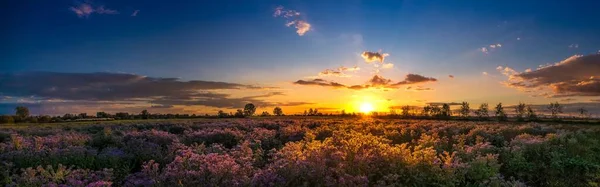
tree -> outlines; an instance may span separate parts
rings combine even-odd
[[[500,103],[495,107],[496,111],[495,114],[499,121],[506,121],[507,117],[504,111],[504,109],[502,105],[502,103]]]
[[[433,105],[431,108],[431,116],[433,116],[437,117],[441,116],[442,112],[441,113],[441,108],[437,105]]]
[[[87,118],[87,113],[80,113],[78,116],[78,118],[83,119]]]
[[[108,114],[105,112],[97,112],[96,117],[99,118],[109,118],[110,117],[109,114]]]
[[[429,116],[432,109],[432,107],[428,105],[426,106],[424,106],[422,111],[422,115],[425,116]]]
[[[243,110],[239,109],[238,109],[234,115],[235,117],[242,118],[246,116],[245,112]]]
[[[30,113],[28,108],[23,106],[17,106],[15,109],[15,113],[17,117],[23,120],[27,118],[28,116],[29,118]]]
[[[460,112],[461,116],[465,118],[468,118],[470,113],[470,107],[468,102],[462,102]]]
[[[217,115],[219,118],[223,118],[228,117],[228,113],[223,112],[225,111],[219,110],[217,114]]]
[[[270,116],[270,115],[267,111],[263,111],[261,114],[261,116]]]
[[[527,117],[529,121],[535,121],[537,120],[537,116],[535,112],[531,107],[532,106],[527,106]]]
[[[8,124],[16,122],[15,121],[13,117],[8,115],[4,115],[0,117],[0,123],[4,124]]]
[[[563,110],[563,106],[561,105],[557,102],[553,103],[550,103],[550,104],[547,108],[550,110],[552,118],[557,119],[558,119],[558,115],[559,113],[563,113],[562,108]]]
[[[119,112],[115,114],[115,117],[119,119],[129,119],[130,117],[131,116],[127,113],[123,112]]]
[[[142,119],[148,119],[150,115],[150,114],[147,110],[143,110],[140,115],[141,115]]]
[[[254,114],[256,110],[256,108],[254,104],[250,103],[249,103],[245,105],[243,110],[243,114],[246,116],[250,116],[254,115]]]
[[[45,116],[40,116],[38,120],[39,123],[47,123],[51,122],[51,117],[47,115],[43,115]]]
[[[279,107],[275,107],[273,110],[273,114],[277,116],[282,116],[283,114],[283,112],[281,108]]]
[[[402,110],[401,115],[404,117],[409,117],[410,115],[410,110],[411,110],[409,105],[405,105],[407,106],[402,106],[401,109]]]
[[[475,113],[479,119],[487,119],[489,117],[489,113],[488,104],[486,103],[482,103],[479,107],[479,109],[475,111]]]
[[[519,104],[515,106],[515,116],[516,116],[518,121],[522,121],[525,119],[523,118],[526,112],[526,105],[523,103],[519,103]]]
[[[450,105],[446,103],[444,103],[441,110],[441,115],[444,117],[449,117],[453,114],[451,114]]]
[[[582,107],[577,110],[580,115],[581,118],[587,118],[588,116],[588,111],[583,107]]]

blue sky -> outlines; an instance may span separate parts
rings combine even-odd
[[[150,1],[106,1],[2,1],[2,17],[4,28],[0,37],[2,42],[0,72],[5,73],[40,71],[80,73],[106,72],[135,74],[153,77],[179,78],[183,81],[192,80],[218,81],[248,84],[273,85],[287,89],[294,81],[315,75],[322,70],[344,66],[366,66],[360,54],[365,51],[378,51],[389,54],[385,61],[394,64],[394,68],[373,73],[363,67],[358,76],[345,80],[333,79],[344,84],[362,84],[374,73],[396,81],[403,79],[406,74],[413,73],[440,79],[437,84],[445,84],[440,78],[450,75],[467,79],[480,79],[483,71],[502,77],[496,70],[497,66],[510,67],[520,72],[542,64],[559,62],[575,55],[597,54],[600,49],[600,16],[598,1],[425,1],[182,1],[169,3]],[[286,27],[286,18],[273,16],[275,8],[280,7],[302,13],[297,18],[311,24],[310,30],[300,37],[292,27]],[[79,16],[71,8],[88,4],[97,11],[85,16]],[[99,7],[115,12],[99,13]],[[467,84],[468,80],[458,80],[454,84]],[[489,45],[502,44],[492,50]],[[488,53],[480,51],[485,46]]]

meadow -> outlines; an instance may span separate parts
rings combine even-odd
[[[134,120],[128,121],[6,125],[0,127],[0,183],[4,186],[600,186],[600,126],[536,122],[457,121],[401,119],[381,119],[365,117],[255,117],[251,118],[160,120]]]

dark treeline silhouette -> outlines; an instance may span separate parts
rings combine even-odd
[[[144,110],[136,114],[134,113],[120,112],[112,114],[104,112],[97,112],[95,116],[86,113],[74,114],[65,114],[61,116],[51,116],[47,115],[31,116],[28,108],[21,106],[15,108],[15,115],[4,115],[0,116],[0,124],[15,123],[44,123],[59,122],[82,121],[134,120],[141,119],[181,119],[204,118],[243,118],[253,116],[286,116],[280,107],[275,107],[271,113],[264,111],[260,114],[256,114],[256,105],[249,103],[242,109],[237,109],[237,111],[228,113],[220,110],[214,115],[178,114],[168,114],[152,113],[147,110]],[[378,112],[371,112],[371,117],[384,118],[419,119],[454,120],[471,120],[486,121],[490,120],[499,121],[508,121],[509,118],[502,103],[498,103],[491,112],[488,104],[484,103],[475,109],[471,108],[468,102],[462,102],[459,109],[453,111],[449,104],[430,104],[423,107],[407,106],[402,106],[399,111],[392,107],[388,113]],[[512,119],[520,122],[541,120],[539,116],[530,105],[520,103],[514,106],[514,114]],[[357,117],[365,115],[360,113],[346,113],[344,109],[336,113],[322,113],[317,109],[310,108],[302,113],[296,114],[292,114],[292,116],[334,116]],[[558,121],[562,119],[559,114],[563,113],[563,106],[556,102],[550,104],[546,107],[550,115],[548,119]],[[586,108],[579,108],[577,119],[590,119],[591,117]]]

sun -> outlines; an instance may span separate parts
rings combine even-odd
[[[372,104],[367,102],[365,102],[361,104],[359,108],[360,111],[366,114],[368,114],[373,111],[374,111],[374,108]]]

